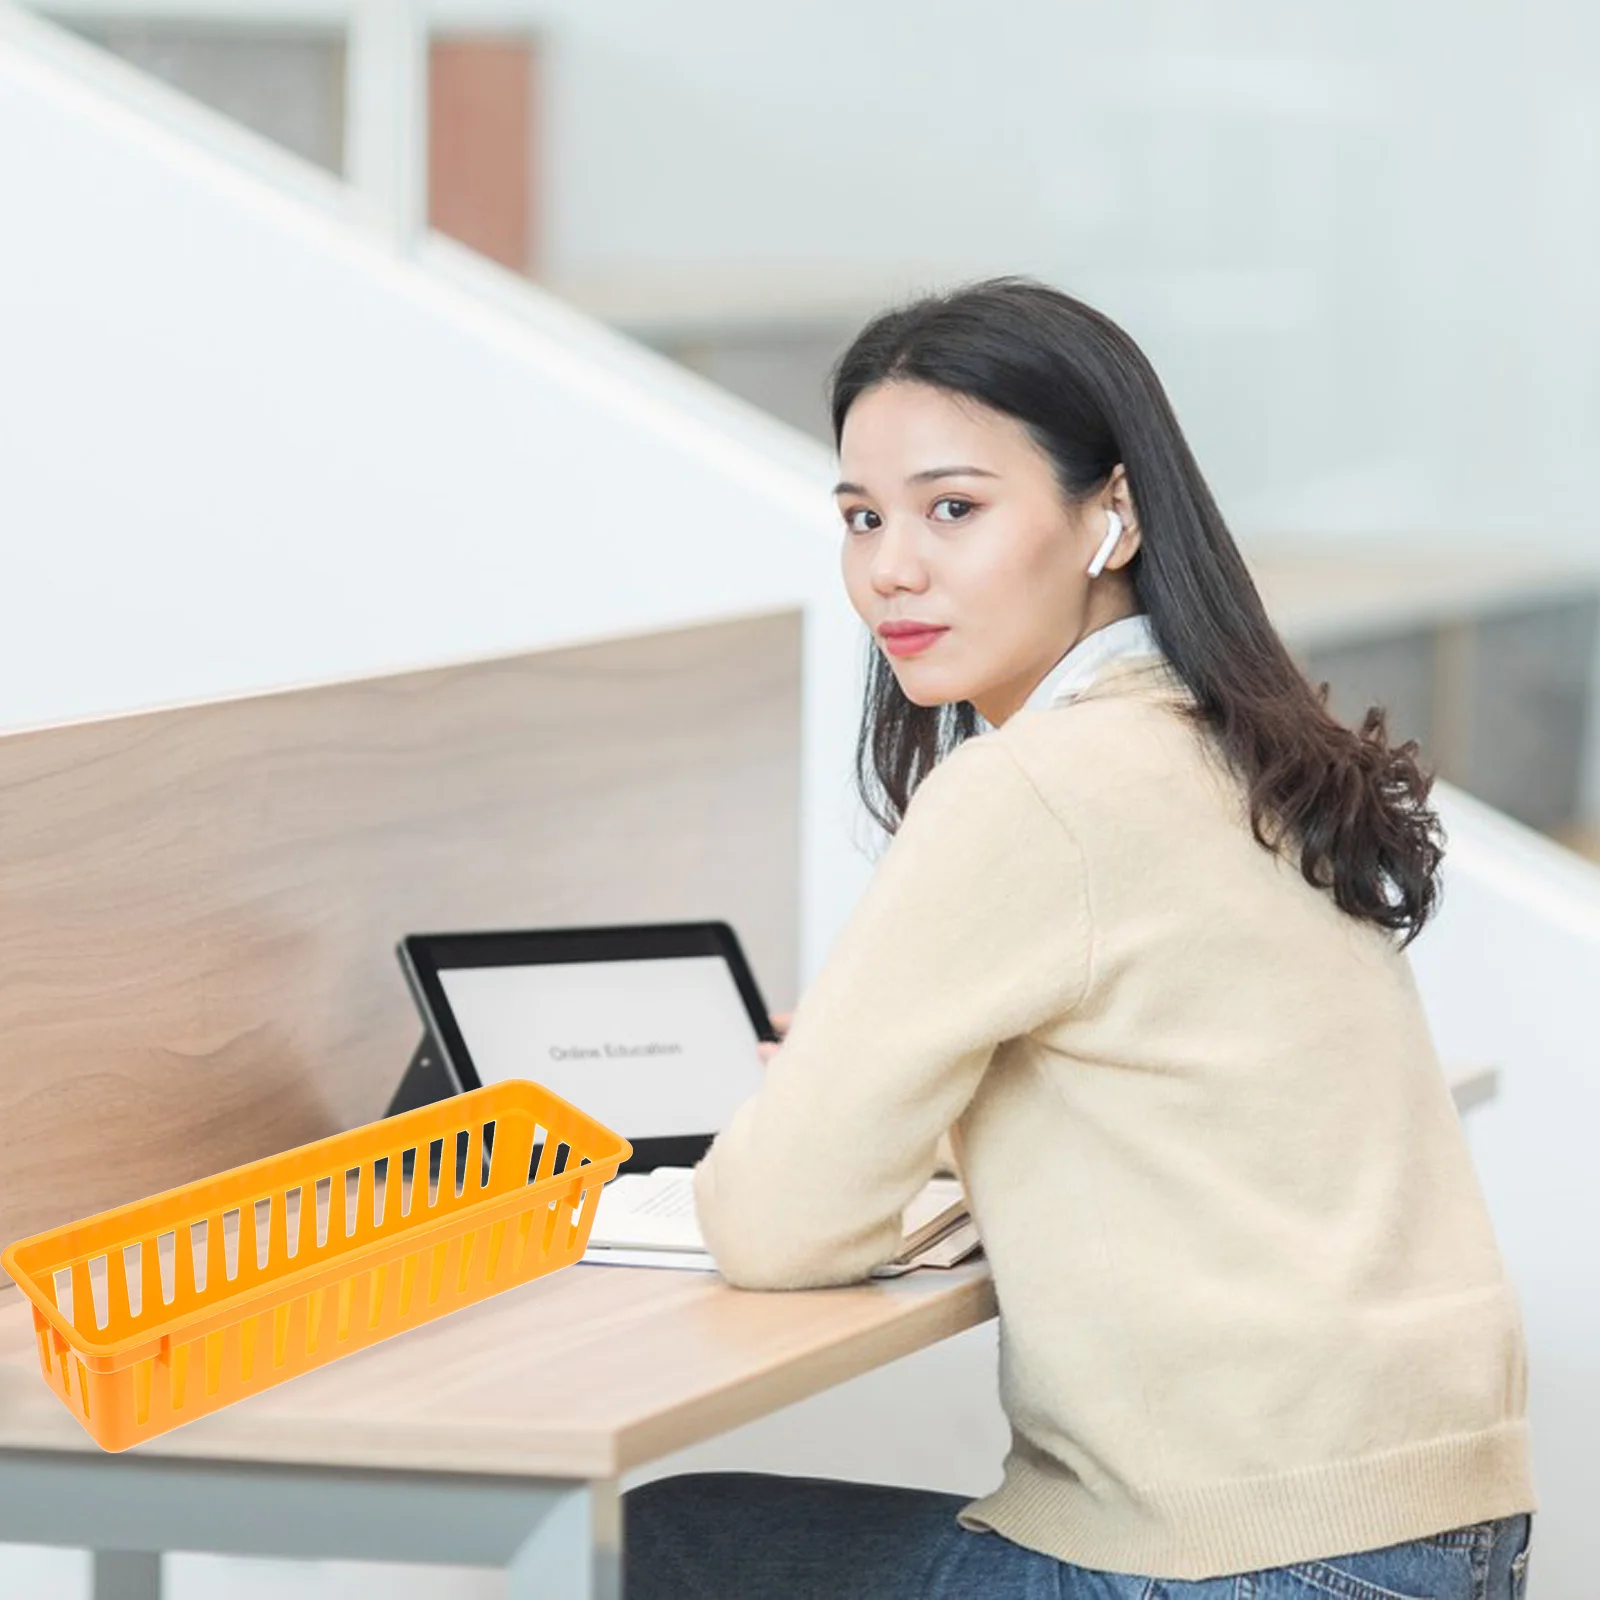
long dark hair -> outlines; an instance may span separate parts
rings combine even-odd
[[[888,379],[915,381],[967,397],[1020,421],[1050,458],[1069,504],[1101,489],[1119,463],[1124,466],[1143,538],[1127,569],[1159,646],[1195,698],[1193,714],[1211,733],[1245,787],[1253,835],[1266,848],[1298,848],[1301,874],[1351,915],[1414,939],[1436,906],[1443,835],[1414,741],[1391,747],[1382,709],[1370,708],[1357,729],[1344,726],[1327,709],[1327,685],[1314,690],[1277,635],[1148,359],[1122,328],[1088,306],[1039,282],[1003,277],[916,302],[873,319],[840,358],[831,379],[831,415],[836,443],[851,407],[863,392]],[[922,708],[907,698],[877,648],[870,651],[864,712],[856,749],[856,781],[869,813],[892,834],[917,785],[944,755],[978,730],[976,710],[967,701]]]

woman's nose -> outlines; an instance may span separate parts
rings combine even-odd
[[[883,526],[873,552],[871,575],[875,591],[885,596],[899,589],[919,590],[926,585],[926,566],[917,547],[916,528],[891,518]]]

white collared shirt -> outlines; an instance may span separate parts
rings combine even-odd
[[[1064,654],[1028,696],[1020,710],[1043,709],[1069,701],[1085,691],[1111,661],[1160,654],[1147,614],[1141,613],[1115,621],[1081,639]],[[995,727],[979,712],[978,717],[980,731],[986,732]]]

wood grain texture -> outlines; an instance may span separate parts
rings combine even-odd
[[[669,633],[0,737],[0,1238],[7,1241],[380,1116],[418,1032],[392,947],[408,931],[726,917],[738,929],[770,1006],[792,1006],[797,975],[800,616],[787,611]]]
[[[361,1351],[135,1447],[137,1455],[603,1478],[620,1474],[927,1346],[996,1314],[988,1268],[980,1262],[945,1271],[923,1270],[898,1279],[831,1290],[767,1294],[733,1290],[714,1274],[576,1265]],[[95,1450],[96,1446],[41,1378],[29,1306],[15,1293],[0,1309],[0,1449]]]

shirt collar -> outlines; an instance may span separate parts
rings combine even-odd
[[[1063,655],[1028,696],[1020,710],[1043,709],[1068,702],[1084,692],[1112,661],[1160,654],[1147,614],[1136,614],[1113,622],[1082,638]],[[978,713],[981,730],[987,731],[995,726]]]

